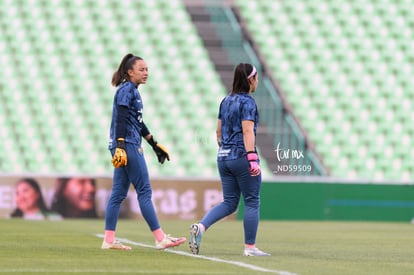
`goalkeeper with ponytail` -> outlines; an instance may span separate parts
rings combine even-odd
[[[121,203],[126,198],[131,182],[135,189],[140,209],[144,219],[154,236],[156,248],[161,249],[181,245],[186,238],[175,238],[164,233],[159,223],[152,201],[152,191],[148,171],[141,145],[142,137],[150,144],[161,164],[170,159],[167,149],[156,141],[143,120],[143,103],[137,86],[146,83],[148,76],[148,68],[146,62],[141,58],[130,53],[123,58],[117,71],[113,74],[112,83],[117,89],[114,97],[110,132],[109,149],[112,155],[112,163],[114,167],[113,184],[111,194],[106,208],[105,219],[105,236],[102,245],[102,249],[130,250],[131,247],[124,245],[114,238]]]
[[[202,237],[205,231],[216,222],[236,211],[242,193],[245,205],[244,220],[244,256],[266,256],[270,255],[256,248],[256,238],[259,220],[261,177],[261,170],[255,144],[256,129],[258,122],[258,113],[255,101],[251,94],[255,91],[258,84],[258,72],[252,64],[241,63],[235,68],[232,92],[221,101],[216,132],[219,146],[217,162],[222,185],[224,201],[211,209],[200,222],[191,225],[189,246],[193,254],[198,254]]]

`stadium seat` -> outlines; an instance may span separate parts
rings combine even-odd
[[[402,152],[396,148],[408,148],[397,145],[403,136],[409,146],[414,126],[407,118],[411,118],[412,109],[407,102],[414,96],[411,65],[412,61],[412,33],[409,28],[413,25],[412,6],[408,1],[391,2],[387,1],[368,2],[348,1],[341,2],[311,1],[306,2],[284,1],[251,1],[235,0],[257,46],[283,90],[290,105],[330,170],[332,175],[338,177],[354,177],[397,180],[412,174],[413,166],[412,161],[408,161],[408,165],[402,164]],[[381,148],[389,144],[394,146],[388,147],[386,161],[381,161]],[[367,160],[371,160],[367,170],[367,164],[361,161],[359,153]],[[377,146],[375,141],[380,134],[382,138],[381,146]],[[330,146],[324,144],[328,139]]]
[[[215,147],[203,139],[210,134],[214,135],[215,124],[205,121],[207,116],[215,121],[219,98],[226,92],[221,84],[213,67],[182,2],[178,0],[145,1],[139,4],[133,1],[53,1],[48,3],[32,1],[23,4],[19,1],[10,1],[10,6],[0,19],[2,34],[0,41],[1,63],[6,70],[0,84],[3,90],[13,92],[2,95],[8,123],[0,124],[7,129],[1,132],[14,137],[12,144],[22,157],[0,162],[0,170],[11,172],[111,173],[107,143],[114,88],[110,86],[110,79],[122,56],[130,51],[142,57],[149,63],[150,77],[147,85],[140,87],[145,106],[144,119],[156,136],[174,152],[172,162],[161,167],[153,156],[148,156],[148,165],[154,176],[216,176]],[[8,81],[4,79],[29,74],[31,77]],[[90,160],[84,161],[84,151],[89,152]],[[140,24],[130,24],[138,20]]]

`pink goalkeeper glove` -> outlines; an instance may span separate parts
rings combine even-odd
[[[261,169],[259,163],[257,162],[258,160],[258,154],[252,151],[248,151],[246,156],[249,163],[250,168],[249,171],[251,175],[252,176],[256,176],[260,175],[261,171]]]

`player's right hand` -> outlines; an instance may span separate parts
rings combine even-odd
[[[122,138],[118,138],[116,144],[116,149],[114,155],[112,159],[112,163],[115,168],[117,168],[128,165],[127,164],[127,156],[125,148],[125,140]]]
[[[157,156],[159,163],[163,164],[165,161],[166,158],[169,162],[170,160],[169,154],[165,146],[162,145],[156,142],[155,146],[153,146],[153,150],[154,150]]]
[[[162,145],[158,143],[154,139],[152,135],[147,141],[152,147],[157,156],[159,163],[163,164],[167,158],[168,161],[170,161],[170,157],[168,152],[166,148]]]
[[[258,156],[256,152],[250,151],[248,151],[246,156],[249,163],[249,171],[251,176],[256,176],[260,175],[261,171],[260,164],[259,166],[258,160]]]

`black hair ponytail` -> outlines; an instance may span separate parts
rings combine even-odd
[[[114,73],[112,77],[112,82],[111,80],[112,85],[116,87],[126,80],[130,79],[129,78],[128,74],[128,70],[132,69],[133,66],[137,60],[144,60],[140,57],[136,56],[132,53],[128,53],[128,54],[124,56],[118,68]]]

